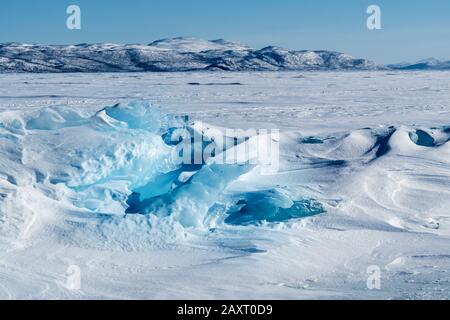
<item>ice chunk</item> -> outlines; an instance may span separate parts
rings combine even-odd
[[[26,130],[53,130],[62,128],[67,127],[78,126],[89,123],[89,119],[81,116],[80,114],[75,111],[65,107],[61,106],[56,106],[52,107],[45,108],[39,111],[37,115],[29,120],[26,125]]]
[[[418,129],[414,132],[411,132],[410,135],[411,140],[416,144],[420,146],[428,147],[432,147],[436,146],[435,140],[434,139],[430,134],[423,130]]]
[[[4,129],[10,133],[18,135],[24,135],[25,133],[25,124],[23,120],[19,115],[14,112],[3,112],[0,117],[0,129]]]
[[[228,212],[229,216],[224,222],[235,225],[241,225],[256,224],[264,221],[269,222],[278,222],[307,217],[323,213],[326,211],[321,204],[311,199],[301,199],[297,201],[293,200],[287,193],[277,189],[253,192],[237,195],[234,197],[239,199],[233,207]]]
[[[162,124],[162,119],[160,110],[152,106],[148,102],[142,101],[133,101],[127,105],[121,104],[117,104],[111,107],[107,107],[98,113],[105,113],[108,117],[124,124],[125,124],[128,129],[143,129],[152,132],[154,132],[160,129]]]

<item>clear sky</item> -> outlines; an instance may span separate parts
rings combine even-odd
[[[381,63],[411,61],[431,57],[450,59],[450,0],[368,0],[176,0],[1,0],[0,5],[0,42],[17,42],[59,44],[104,42],[127,43],[149,43],[157,39],[181,36],[189,36],[207,39],[222,38],[243,43],[258,48],[268,45],[276,45],[294,49],[321,49],[341,51],[360,57],[369,58]],[[382,12],[382,30],[369,31],[366,26],[366,8],[372,4],[380,5]],[[80,5],[82,12],[82,29],[69,31],[66,27],[66,7],[71,4]]]

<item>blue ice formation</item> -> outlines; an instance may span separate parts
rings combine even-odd
[[[238,139],[226,150],[209,137],[196,127],[188,123],[187,119],[173,116],[162,116],[159,109],[143,101],[136,101],[128,104],[118,104],[101,110],[91,117],[87,117],[67,108],[55,107],[43,109],[26,121],[25,125],[31,145],[28,153],[34,167],[43,181],[47,179],[53,185],[63,184],[70,190],[68,198],[76,206],[96,213],[121,215],[128,214],[153,215],[159,217],[169,217],[185,227],[202,227],[211,214],[222,215],[225,223],[236,225],[256,224],[264,221],[277,222],[300,218],[324,212],[322,205],[308,199],[296,199],[277,187],[270,190],[235,194],[228,187],[243,175],[253,170],[257,166],[248,162],[229,164],[220,163],[214,160],[218,154],[237,147]],[[218,148],[206,158],[202,157],[206,148],[211,149],[211,144]],[[196,159],[201,158],[200,162],[185,162],[186,158]],[[201,139],[192,139],[193,135],[199,135]]]
[[[229,216],[226,218],[225,222],[230,224],[239,225],[253,224],[261,221],[274,222],[278,222],[307,217],[326,212],[323,207],[319,202],[307,198],[296,201],[292,199],[289,195],[277,189],[269,190],[239,194],[234,196],[238,200],[235,205],[228,212]]]

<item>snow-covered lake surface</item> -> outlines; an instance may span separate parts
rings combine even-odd
[[[82,298],[176,298],[369,299],[450,299],[450,72],[379,72],[160,73],[96,74],[0,74],[0,298]],[[173,147],[161,138],[175,126],[185,126],[194,130],[199,122],[207,123],[210,128],[279,129],[280,155],[279,172],[263,175],[253,166],[231,166],[205,165],[195,170],[179,167],[172,161]],[[367,289],[368,270],[380,270],[380,289]],[[70,286],[72,268],[80,271],[80,289]],[[186,123],[180,123],[184,115],[190,116]]]

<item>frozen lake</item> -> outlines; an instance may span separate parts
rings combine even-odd
[[[0,74],[0,298],[167,298],[360,299],[413,299],[450,298],[450,72],[379,72],[150,73],[101,74]],[[155,194],[167,184],[161,183],[174,168],[165,163],[171,151],[158,136],[167,129],[164,114],[189,117],[189,125],[201,121],[213,127],[268,129],[280,129],[280,171],[262,176],[250,168],[243,172],[200,169],[189,183],[180,182],[164,195],[157,193],[159,207],[146,198],[138,205],[168,214],[124,215],[132,193]],[[156,110],[144,104],[127,105],[134,100],[147,101],[161,109],[162,117],[155,116],[156,128],[150,132],[138,125]],[[75,290],[67,285],[69,266],[76,266],[80,272],[80,288]],[[379,270],[381,287],[369,290],[370,270]],[[229,217],[237,212],[251,218],[253,223],[230,223]],[[119,103],[121,107],[96,112]]]
[[[0,108],[21,110],[52,105],[66,105],[83,110],[96,111],[101,107],[134,99],[146,99],[170,112],[189,114],[195,119],[221,125],[224,119],[229,119],[227,126],[272,125],[287,129],[293,128],[317,132],[328,129],[341,128],[350,129],[383,124],[395,125],[400,124],[408,125],[412,124],[435,125],[445,122],[450,112],[448,105],[450,93],[450,72],[314,72],[216,73],[147,73],[113,74],[38,74],[0,75]]]

